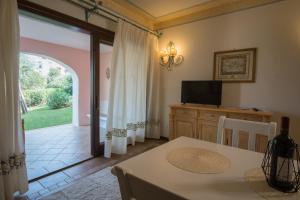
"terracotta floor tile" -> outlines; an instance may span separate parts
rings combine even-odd
[[[38,197],[42,197],[41,196],[38,192],[34,192],[36,193],[33,193],[29,195],[28,194],[28,198],[31,200],[34,200],[38,198]]]
[[[31,194],[35,192],[37,192],[41,190],[46,189],[38,182],[32,182],[34,183],[29,183],[29,192],[25,194],[27,194],[27,195]]]
[[[27,175],[30,181],[31,178],[32,179],[39,177],[45,174],[49,173],[50,172],[45,169],[41,167],[40,168],[36,168],[32,169],[33,168],[27,168]]]
[[[146,143],[139,143],[135,146],[129,146],[127,155],[112,155],[112,158],[107,159],[103,157],[98,157],[85,162],[63,171],[39,180],[40,181],[33,182],[28,193],[33,197],[31,199],[29,195],[29,200],[39,198],[43,196],[49,194],[46,192],[50,190],[52,191],[56,191],[64,187],[68,184],[72,182],[76,181],[76,179],[81,178],[98,171],[106,167],[111,166],[117,163],[148,150],[166,142],[165,140],[146,140]],[[41,188],[45,188],[36,192],[33,190],[37,190]],[[53,164],[58,162],[53,161],[52,160]]]
[[[42,196],[46,195],[51,192],[49,189],[43,189],[37,192]]]
[[[26,158],[27,165],[31,171],[28,171],[29,177],[30,179],[35,178],[39,175],[43,175],[48,172],[54,171],[67,166],[86,159],[91,157],[90,152],[90,129],[88,126],[82,127],[74,127],[70,124],[66,124],[68,125],[63,125],[45,128],[37,129],[25,132],[26,142],[26,152],[27,160]],[[78,155],[77,154],[75,158],[75,153],[80,153],[83,155]],[[36,169],[37,171],[36,173],[31,169]],[[50,162],[52,161],[58,161],[56,162]]]

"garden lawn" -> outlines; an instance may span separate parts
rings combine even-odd
[[[27,113],[21,116],[24,120],[25,124],[25,130],[30,130],[40,128],[50,127],[53,126],[72,123],[72,107],[68,107],[59,109],[51,109],[46,106],[42,106],[44,107],[37,107],[32,109]]]

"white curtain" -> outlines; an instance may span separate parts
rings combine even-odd
[[[149,66],[148,64],[147,86],[147,97],[146,128],[146,137],[148,138],[152,138],[159,139],[160,137],[160,67],[159,63],[158,46],[158,39],[157,37],[153,35],[149,35],[150,43]]]
[[[18,65],[19,61],[19,28],[17,4],[16,0],[0,0],[0,163],[0,200],[8,200],[12,199],[15,192],[23,192],[27,191],[28,184],[25,163],[24,144],[21,127],[21,122],[19,108],[19,69]]]
[[[127,151],[127,144],[135,145],[135,142],[144,142],[145,137],[148,111],[147,104],[150,104],[148,99],[146,98],[151,97],[151,103],[155,98],[151,96],[155,93],[149,92],[152,87],[148,87],[148,84],[154,81],[153,76],[158,68],[152,69],[157,63],[157,37],[126,22],[119,20],[118,27],[115,38],[113,50],[111,70],[111,77],[107,129],[108,131],[105,150],[105,156],[110,158],[110,153],[125,154]],[[152,112],[150,116],[156,116]]]

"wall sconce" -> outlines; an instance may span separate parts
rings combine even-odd
[[[171,71],[173,65],[179,65],[183,60],[184,59],[182,55],[177,55],[177,48],[176,50],[174,42],[170,41],[168,44],[166,49],[160,51],[160,64],[165,67],[166,67],[168,71]]]

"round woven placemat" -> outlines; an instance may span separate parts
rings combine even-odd
[[[261,168],[255,168],[247,171],[246,171],[245,175],[245,179],[246,181],[252,189],[254,191],[260,195],[262,197],[268,200],[300,200],[300,194],[299,192],[295,193],[284,193],[274,189],[267,184],[264,174]]]
[[[170,152],[167,156],[167,161],[174,166],[183,170],[195,173],[205,174],[221,173],[225,171],[226,169],[230,167],[230,160],[221,154],[216,152],[200,148],[190,148],[186,147],[188,148],[182,148],[176,149]]]

